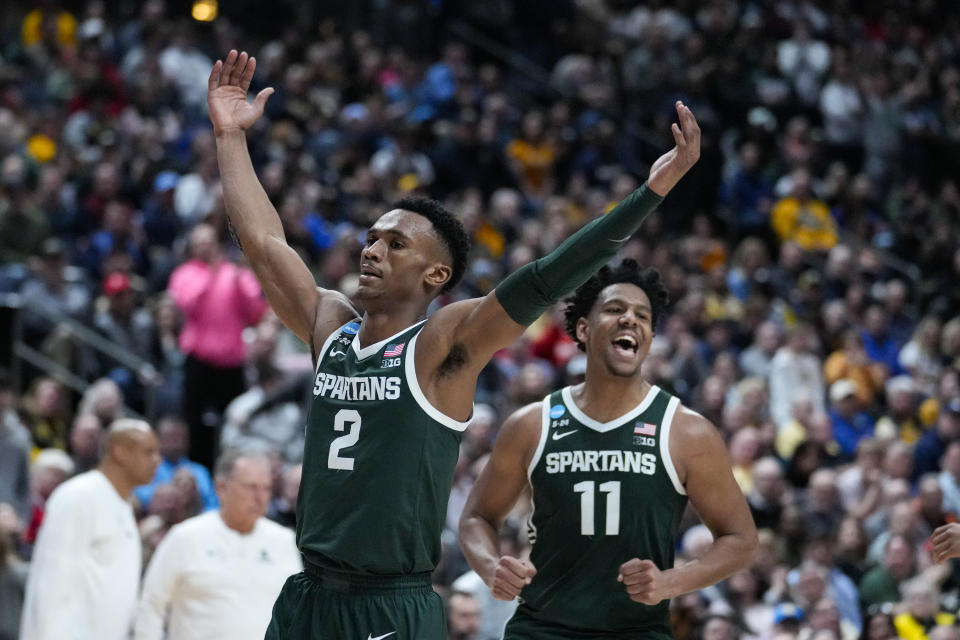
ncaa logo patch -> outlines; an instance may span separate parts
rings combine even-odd
[[[557,404],[551,407],[549,414],[551,418],[556,419],[562,417],[566,412],[566,408],[562,405]]]
[[[355,335],[358,333],[360,326],[358,323],[351,323],[344,326],[342,330],[344,334],[345,333],[349,335]]]

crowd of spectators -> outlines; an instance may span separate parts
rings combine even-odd
[[[676,98],[692,108],[703,131],[702,159],[622,252],[662,271],[672,298],[644,366],[646,377],[713,421],[727,442],[734,471],[760,529],[760,552],[753,566],[714,587],[675,599],[672,613],[676,638],[958,638],[960,563],[933,563],[928,536],[960,514],[960,39],[960,16],[951,0],[836,2],[821,0],[647,0],[535,0],[355,2],[328,15],[280,1],[270,19],[250,18],[242,1],[209,24],[192,21],[184,3],[16,2],[0,14],[0,294],[20,294],[23,341],[59,365],[94,383],[80,399],[58,379],[24,366],[0,377],[0,639],[14,638],[20,593],[46,499],[61,481],[96,465],[98,434],[117,417],[145,413],[159,431],[163,462],[154,483],[135,492],[145,563],[170,527],[216,504],[209,472],[216,446],[260,447],[274,463],[270,518],[291,527],[301,459],[310,354],[270,313],[227,227],[205,97],[208,70],[231,48],[245,48],[259,60],[252,90],[275,87],[264,117],[247,137],[257,173],[280,215],[289,244],[305,259],[320,285],[352,293],[365,227],[399,197],[414,192],[439,198],[462,219],[475,244],[464,281],[437,304],[486,293],[507,273],[552,249],[574,229],[604,212],[643,181],[649,163],[672,144],[669,128]],[[458,513],[506,414],[585,373],[583,361],[556,312],[541,319],[514,345],[498,354],[480,377],[473,420],[464,437],[435,584],[449,599],[451,639],[494,638],[512,608],[491,599],[455,545]],[[76,322],[143,358],[148,368],[117,361],[77,338]],[[689,514],[678,550],[680,559],[695,557],[710,535]],[[524,511],[510,518],[503,548],[523,548]]]

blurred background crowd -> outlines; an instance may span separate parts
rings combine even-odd
[[[219,448],[256,448],[270,455],[274,474],[268,517],[291,527],[300,471],[311,354],[271,314],[226,225],[213,136],[205,112],[206,80],[214,60],[239,47],[259,60],[252,88],[275,87],[265,116],[247,136],[258,175],[281,217],[287,237],[323,286],[353,291],[365,227],[399,197],[415,191],[438,198],[463,220],[475,245],[464,281],[437,304],[487,293],[506,273],[548,252],[584,222],[602,214],[642,182],[651,161],[668,148],[676,98],[691,106],[703,131],[702,158],[623,252],[662,271],[672,302],[644,366],[647,377],[711,420],[726,438],[733,468],[760,529],[761,551],[753,567],[712,588],[673,601],[676,638],[958,638],[960,563],[934,564],[928,535],[960,514],[960,17],[954,0],[678,0],[421,0],[356,0],[350,3],[271,2],[269,14],[253,2],[91,0],[86,2],[6,2],[0,12],[0,574],[0,639],[16,637],[19,597],[46,500],[60,481],[97,465],[99,434],[118,416],[145,415],[157,429],[163,460],[153,483],[135,491],[145,562],[171,525],[218,505],[208,472]],[[585,363],[554,312],[496,357],[481,376],[473,421],[465,434],[435,584],[448,599],[451,639],[495,638],[514,605],[494,601],[459,553],[455,536],[460,509],[507,413],[583,376]],[[710,536],[691,513],[678,546],[679,558],[695,557]],[[525,508],[518,508],[503,537],[505,551],[525,546]]]

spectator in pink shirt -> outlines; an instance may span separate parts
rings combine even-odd
[[[183,313],[185,321],[179,340],[181,350],[187,355],[184,371],[184,415],[190,427],[191,459],[210,467],[215,458],[222,412],[231,400],[245,391],[243,329],[257,323],[267,307],[259,285],[253,273],[224,259],[223,248],[212,225],[200,224],[195,227],[190,236],[191,259],[174,269],[167,289]]]

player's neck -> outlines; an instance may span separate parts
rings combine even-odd
[[[367,310],[363,317],[358,337],[361,347],[365,347],[391,337],[422,320],[426,317],[425,310],[417,308],[400,307],[390,310]]]
[[[588,370],[586,382],[571,388],[571,394],[578,408],[586,414],[599,422],[607,422],[628,413],[641,403],[651,389],[651,385],[639,376],[631,377],[597,376],[592,380]]]

